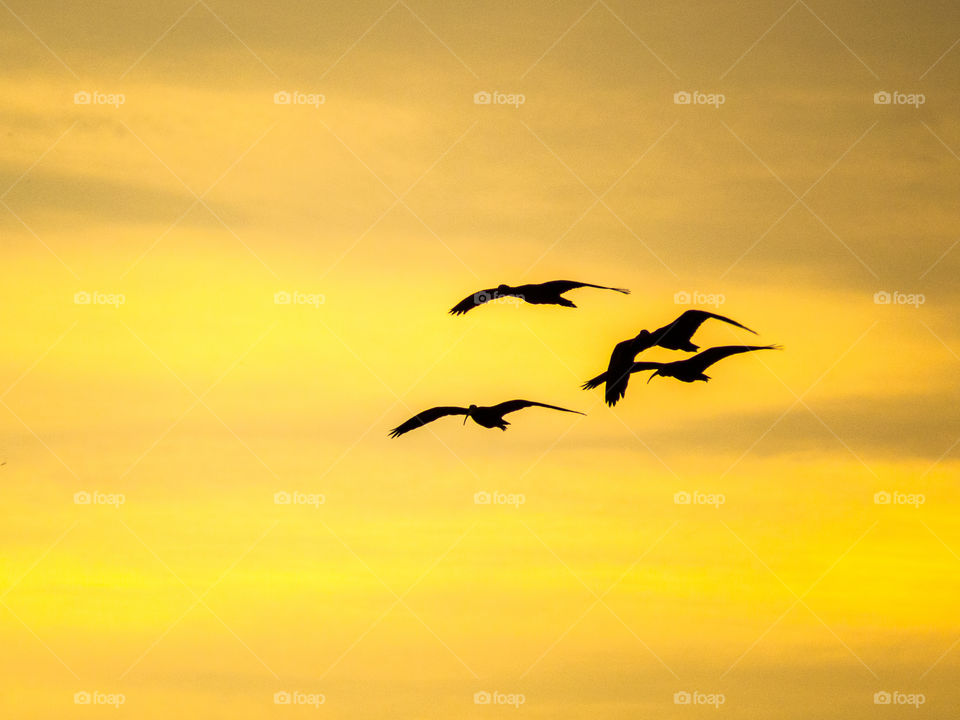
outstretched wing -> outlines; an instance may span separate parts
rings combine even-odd
[[[671,323],[654,331],[653,335],[660,340],[667,337],[676,342],[689,342],[693,335],[707,319],[716,319],[728,323],[755,334],[755,331],[731,319],[721,315],[701,310],[687,310]]]
[[[495,411],[502,416],[509,413],[522,409],[535,406],[540,407],[584,415],[586,414],[579,411],[571,410],[562,407],[531,401],[518,399],[505,402],[492,406],[491,410]]]
[[[634,362],[631,367],[631,373],[634,373],[654,369],[659,369],[671,363],[669,363],[643,361],[639,362]]]
[[[461,315],[478,306],[486,303],[495,298],[497,292],[495,288],[491,288],[477,292],[465,298],[449,310],[449,314],[456,315]]]
[[[585,382],[581,387],[585,390],[591,390],[605,383],[607,378],[607,373],[606,371]]]
[[[439,418],[450,415],[467,415],[467,409],[461,407],[447,406],[440,406],[429,409],[418,414],[390,431],[389,435],[394,438],[420,427]]]
[[[701,372],[713,364],[727,357],[737,354],[759,350],[770,349],[782,349],[779,345],[756,346],[737,345],[735,346],[720,346],[709,349],[699,353],[691,358],[679,362],[689,363],[700,370]]]
[[[654,369],[659,369],[665,365],[666,363],[642,361],[632,363],[629,372],[632,373]],[[622,395],[620,397],[616,397],[611,401],[608,397],[606,401],[608,405],[612,407],[624,396]],[[627,386],[624,383],[624,388]]]
[[[595,377],[583,384],[582,388],[586,390],[593,389],[607,381],[607,388],[606,401],[608,405],[613,406],[624,396],[627,383],[626,380],[631,373],[651,369],[656,369],[662,367],[663,363],[653,362],[628,362],[627,367],[624,373],[622,386],[623,390],[611,400],[610,395],[611,383],[607,380],[611,376],[609,370]]]
[[[606,375],[606,381],[605,400],[608,405],[613,406],[624,396],[629,382],[629,377],[634,359],[638,353],[638,347],[632,338],[617,344],[611,354]]]
[[[629,289],[602,286],[588,283],[566,280],[556,280],[542,283],[538,286],[549,292],[554,292],[557,294],[561,294],[573,289],[584,287],[612,290],[625,294],[631,294]]]

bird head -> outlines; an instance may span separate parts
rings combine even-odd
[[[652,335],[648,330],[642,329],[636,337],[634,341],[641,345],[642,345],[644,349],[649,348],[653,344],[653,340]]]
[[[499,284],[496,290],[499,295],[508,293],[511,289],[509,285],[503,284]]]
[[[471,404],[468,408],[467,414],[465,415],[463,423],[465,425],[467,419],[473,416],[473,414],[476,410],[478,406]]]

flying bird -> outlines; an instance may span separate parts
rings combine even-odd
[[[455,315],[461,315],[478,306],[503,297],[514,297],[532,304],[550,304],[573,308],[578,306],[561,295],[571,290],[584,287],[611,290],[625,294],[631,293],[628,289],[609,287],[567,280],[556,280],[543,283],[514,286],[502,284],[497,287],[479,291],[465,298],[451,309],[449,313]]]
[[[479,425],[488,429],[497,428],[505,431],[510,423],[504,421],[504,415],[529,407],[542,407],[572,413],[585,415],[585,413],[556,406],[532,401],[518,399],[504,402],[493,406],[483,406],[471,405],[467,408],[455,406],[440,406],[429,409],[418,414],[395,428],[389,433],[391,437],[397,437],[408,432],[440,418],[451,415],[464,415],[464,425],[468,417]]]
[[[652,369],[656,371],[648,379],[648,384],[655,376],[672,377],[683,382],[710,381],[710,377],[703,373],[706,369],[717,362],[732,355],[759,350],[770,349],[783,349],[778,345],[757,346],[735,345],[733,346],[722,346],[711,348],[683,360],[666,363],[642,361],[632,363],[629,372],[633,373]],[[608,378],[609,370],[589,380],[583,385],[583,389],[590,390],[606,382]]]
[[[638,353],[655,346],[676,350],[695,352],[700,348],[691,342],[692,336],[707,319],[717,319],[756,334],[753,330],[727,317],[702,310],[687,310],[671,323],[651,332],[644,329],[635,337],[617,344],[611,354],[608,366],[605,396],[606,403],[611,406],[615,405],[625,394],[632,366]]]

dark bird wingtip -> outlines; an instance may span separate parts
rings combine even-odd
[[[614,407],[618,402],[624,398],[626,392],[620,392],[616,393],[605,395],[605,400],[606,404],[610,407]]]

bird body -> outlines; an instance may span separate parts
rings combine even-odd
[[[552,405],[520,399],[503,402],[493,406],[483,406],[471,405],[466,408],[455,406],[440,406],[429,409],[418,414],[395,428],[389,433],[391,437],[397,437],[442,417],[450,415],[464,415],[464,425],[468,417],[477,424],[488,429],[498,428],[505,431],[510,423],[505,421],[504,415],[529,407],[542,407],[570,413],[585,415],[584,413]]]
[[[655,371],[648,379],[648,384],[655,376],[672,377],[682,382],[690,383],[698,381],[708,381],[712,378],[705,374],[705,370],[718,361],[735,354],[767,349],[781,349],[779,345],[756,346],[742,346],[722,346],[711,348],[683,360],[666,363],[645,361],[631,363],[629,373],[638,372],[651,369]],[[592,389],[609,380],[609,370],[584,383],[583,389]]]
[[[566,280],[556,280],[543,283],[514,286],[502,284],[497,287],[479,291],[465,298],[451,309],[449,313],[455,315],[461,315],[480,305],[506,297],[515,297],[530,304],[541,305],[549,304],[575,308],[575,304],[561,295],[570,290],[583,287],[611,290],[629,295],[629,289],[609,287]]]
[[[659,346],[668,349],[691,352],[696,352],[700,347],[692,343],[692,336],[707,319],[716,319],[741,328],[755,334],[753,330],[727,317],[701,310],[687,310],[671,323],[651,332],[644,329],[635,337],[617,344],[611,354],[607,372],[605,399],[608,405],[614,406],[625,394],[634,361],[639,353],[654,346]]]

